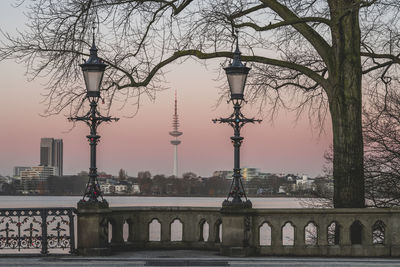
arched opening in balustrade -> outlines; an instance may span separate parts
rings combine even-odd
[[[215,243],[219,243],[222,242],[222,220],[218,219],[220,220],[217,220],[214,226],[215,238]]]
[[[129,234],[129,225],[127,221],[128,220],[124,220],[123,229],[122,227],[123,233],[123,238],[124,242],[127,242]]]
[[[304,237],[305,245],[308,246],[316,246],[318,243],[318,227],[315,222],[310,221],[305,227],[304,230]]]
[[[373,244],[384,244],[385,240],[385,225],[382,220],[377,220],[372,227],[372,240]]]
[[[205,219],[202,219],[199,224],[200,233],[199,240],[201,242],[207,242],[209,237],[209,225]]]
[[[160,221],[157,218],[153,218],[148,225],[149,229],[149,241],[161,241],[161,225]]]
[[[271,227],[269,223],[268,222],[264,222],[259,228],[259,245],[262,246],[271,246],[272,242],[271,235]]]
[[[329,246],[338,245],[339,245],[340,239],[340,227],[339,225],[335,220],[328,225],[327,232],[327,241]]]
[[[221,224],[219,226],[218,237],[219,235],[220,242],[222,242],[222,230],[223,232],[222,227],[222,221]]]
[[[183,231],[183,224],[179,218],[177,218],[173,220],[170,225],[170,240],[173,241],[182,241]]]
[[[354,221],[350,227],[350,236],[351,244],[353,245],[362,244],[362,238],[363,226],[360,221],[356,220],[357,221]]]
[[[283,246],[294,246],[294,236],[295,228],[292,222],[286,222],[283,226],[281,230],[282,234],[282,242]]]
[[[113,226],[111,220],[109,220],[108,223],[108,243],[111,243],[112,237]]]

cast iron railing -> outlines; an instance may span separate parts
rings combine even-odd
[[[0,209],[0,250],[10,249],[12,253],[27,249],[40,249],[40,254],[47,254],[54,251],[64,251],[69,249],[69,253],[75,253],[74,215],[76,212],[75,208],[16,208],[14,209]]]

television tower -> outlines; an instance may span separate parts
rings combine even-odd
[[[178,177],[178,166],[177,149],[178,145],[182,142],[177,138],[183,134],[182,132],[178,131],[179,125],[179,123],[177,111],[177,95],[175,90],[175,111],[173,117],[172,128],[173,126],[173,131],[169,132],[170,135],[176,138],[174,139],[176,140],[172,140],[171,143],[174,147],[174,164],[173,175],[176,177]]]

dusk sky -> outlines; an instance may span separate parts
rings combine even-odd
[[[98,170],[117,175],[119,168],[125,169],[130,176],[136,176],[137,172],[148,170],[153,174],[162,174],[171,175],[173,168],[173,149],[168,132],[172,130],[172,117],[174,109],[174,90],[178,95],[178,109],[182,135],[178,151],[180,174],[190,171],[203,176],[210,176],[214,170],[230,170],[233,166],[233,148],[229,138],[234,132],[228,125],[213,124],[211,119],[230,115],[232,111],[232,104],[222,103],[215,109],[219,94],[219,87],[223,81],[215,81],[217,74],[216,69],[222,61],[216,60],[209,62],[208,69],[191,59],[180,65],[171,65],[166,69],[170,72],[165,76],[169,89],[158,93],[154,102],[143,97],[140,108],[136,116],[129,118],[125,117],[135,112],[135,106],[126,105],[122,111],[117,103],[111,115],[122,118],[116,123],[100,125],[99,132],[101,138],[98,147]],[[10,61],[0,63],[1,80],[0,117],[2,128],[0,132],[0,175],[10,175],[14,166],[34,166],[39,164],[39,146],[41,137],[63,138],[64,144],[64,174],[75,174],[83,170],[88,170],[89,162],[89,146],[86,139],[89,129],[85,124],[81,123],[71,130],[72,123],[68,122],[65,115],[46,117],[41,116],[46,107],[42,102],[46,78],[30,82],[24,74],[26,66]],[[307,174],[311,176],[321,174],[324,162],[323,155],[332,140],[329,120],[326,124],[327,130],[320,137],[317,130],[312,130],[306,115],[299,121],[295,122],[295,113],[281,112],[272,125],[268,120],[267,114],[257,114],[259,107],[248,104],[243,113],[248,117],[267,117],[262,124],[247,124],[242,131],[244,142],[242,146],[241,166],[256,167],[266,172]],[[13,32],[17,29],[24,29],[23,9],[11,8],[11,1],[0,1],[0,29]]]

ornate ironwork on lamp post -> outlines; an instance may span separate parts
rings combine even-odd
[[[240,147],[244,138],[240,136],[240,129],[247,123],[261,122],[262,121],[252,118],[246,118],[241,111],[242,104],[244,103],[244,90],[247,78],[250,68],[245,66],[241,61],[241,54],[238,43],[238,38],[236,38],[236,49],[233,55],[233,61],[226,67],[224,69],[227,75],[231,98],[234,110],[233,114],[227,118],[214,119],[213,122],[228,123],[234,130],[234,134],[231,138],[234,148],[234,161],[233,178],[227,198],[222,205],[224,207],[228,207],[251,208],[253,203],[247,198],[241,178],[242,178],[240,164]]]
[[[69,121],[83,121],[90,127],[90,133],[87,137],[90,145],[90,160],[89,179],[82,200],[79,201],[78,206],[84,204],[100,204],[101,206],[108,207],[107,201],[103,198],[101,190],[98,182],[98,178],[96,162],[96,147],[100,137],[97,133],[98,126],[103,122],[117,121],[120,119],[107,116],[102,116],[97,109],[97,104],[100,98],[100,90],[104,72],[107,66],[97,55],[97,49],[95,44],[94,33],[93,36],[93,42],[90,51],[90,56],[86,62],[80,65],[82,69],[87,91],[86,97],[90,103],[90,109],[86,115],[82,116],[70,117]]]

